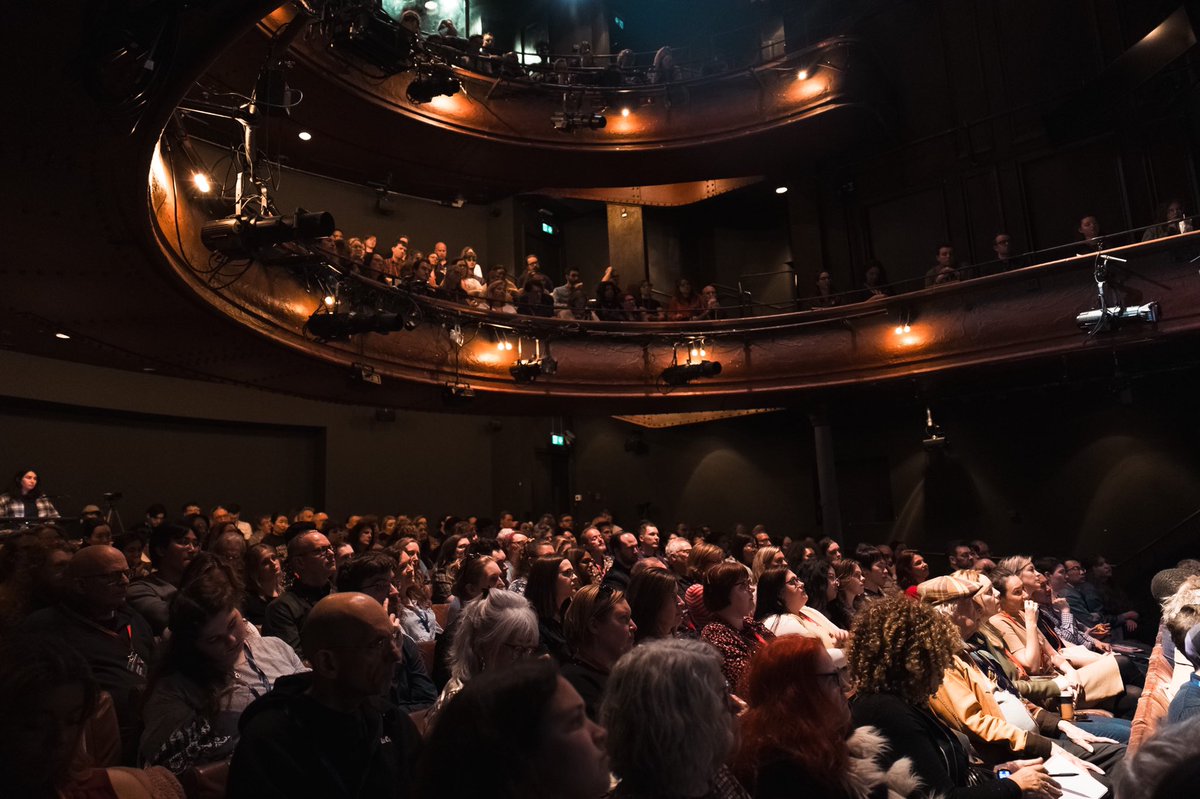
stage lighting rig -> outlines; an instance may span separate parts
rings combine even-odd
[[[584,128],[598,130],[606,127],[607,120],[604,114],[597,112],[564,111],[556,113],[551,117],[554,129],[561,132],[572,133],[576,130]]]
[[[305,326],[307,331],[316,339],[323,342],[347,340],[352,336],[367,333],[389,333],[405,327],[405,318],[399,314],[369,310],[363,310],[344,312],[328,312],[319,310],[310,317]]]
[[[1126,321],[1140,321],[1148,323],[1156,323],[1160,317],[1160,309],[1158,303],[1153,301],[1137,306],[1110,305],[1107,289],[1107,279],[1110,262],[1127,263],[1126,259],[1106,254],[1099,253],[1094,270],[1094,275],[1100,307],[1077,315],[1076,322],[1080,328],[1089,331],[1089,336],[1114,330]]]
[[[418,64],[415,74],[406,88],[406,98],[414,104],[421,104],[431,102],[436,96],[452,96],[461,90],[461,83],[447,64],[435,62],[429,62]]]
[[[237,215],[205,223],[201,230],[201,241],[209,250],[233,258],[252,258],[265,249],[283,244],[301,242],[332,235],[335,225],[332,215],[327,212],[308,212],[298,208],[296,213],[290,216],[253,217]]]
[[[535,350],[532,358],[524,359],[518,349],[518,359],[508,370],[517,384],[530,384],[540,376],[551,376],[556,374],[558,365],[556,360],[549,356],[548,345],[544,354],[541,341],[535,339]]]
[[[672,365],[665,368],[661,374],[661,379],[667,386],[676,387],[684,385],[696,379],[713,377],[719,375],[722,370],[722,364],[718,361],[711,361],[703,359],[707,354],[705,339],[694,339],[682,344],[674,344]],[[678,364],[678,350],[682,346],[687,353],[687,361],[683,364]]]

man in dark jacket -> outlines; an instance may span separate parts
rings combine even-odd
[[[292,647],[301,658],[308,660],[308,654],[304,652],[300,633],[308,614],[316,603],[330,593],[337,567],[332,546],[324,535],[313,529],[294,536],[288,544],[288,567],[294,578],[292,586],[267,606],[262,634],[279,638]]]
[[[394,667],[400,657],[392,624],[379,602],[361,593],[341,593],[321,599],[309,613],[302,632],[303,645],[312,665],[312,672],[280,678],[272,691],[248,706],[239,723],[241,737],[232,759],[227,794],[231,799],[293,799],[306,795],[335,799],[359,797],[407,798],[420,745],[420,734],[407,714],[383,698],[391,687]]]

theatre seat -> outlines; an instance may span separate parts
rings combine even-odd
[[[1162,630],[1160,629],[1150,660],[1148,671],[1132,722],[1130,738],[1127,748],[1128,755],[1135,753],[1143,741],[1152,736],[1161,720],[1166,717],[1169,707],[1169,701],[1164,690],[1171,682],[1174,669],[1164,658],[1162,648]]]

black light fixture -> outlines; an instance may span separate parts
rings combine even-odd
[[[549,356],[548,345],[544,354],[541,341],[535,339],[533,358],[523,359],[521,351],[521,340],[518,338],[518,360],[508,369],[516,383],[522,384],[530,384],[540,376],[551,376],[557,373],[557,361]]]
[[[452,96],[461,90],[461,83],[448,65],[440,63],[430,63],[419,66],[415,75],[409,83],[406,89],[406,96],[409,101],[415,104],[421,104],[431,102],[437,96]]]
[[[573,132],[578,129],[585,128],[593,130],[605,129],[607,122],[605,114],[597,112],[564,111],[556,113],[551,117],[554,129],[563,132]]]
[[[232,257],[252,257],[260,250],[284,243],[295,242],[331,236],[336,225],[332,216],[329,212],[307,212],[299,208],[293,216],[252,217],[237,215],[205,223],[201,231],[201,242],[210,250]]]
[[[318,310],[310,317],[305,326],[307,331],[315,338],[321,341],[335,341],[348,339],[354,335],[369,333],[387,333],[398,330],[405,326],[405,319],[396,313],[375,311],[326,312]]]
[[[677,344],[673,346],[673,358],[672,365],[665,368],[661,374],[661,379],[666,385],[674,387],[685,385],[696,379],[713,377],[719,375],[722,370],[722,364],[718,361],[704,360],[707,354],[706,343],[703,338],[697,338],[686,342],[682,345],[687,353],[687,361],[683,364],[678,364],[678,350],[681,345]]]
[[[1125,321],[1138,321],[1155,324],[1160,319],[1160,308],[1157,302],[1153,301],[1137,306],[1110,305],[1107,288],[1107,280],[1110,262],[1127,263],[1126,259],[1100,252],[1097,256],[1094,271],[1094,278],[1100,307],[1077,314],[1076,323],[1080,328],[1089,331],[1089,336],[1118,329]]]

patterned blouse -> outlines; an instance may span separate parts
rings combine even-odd
[[[747,617],[741,630],[735,629],[722,620],[716,619],[705,626],[701,633],[701,638],[718,649],[723,657],[722,669],[731,691],[738,695],[744,693],[746,679],[751,658],[760,648],[777,637],[761,623]]]

